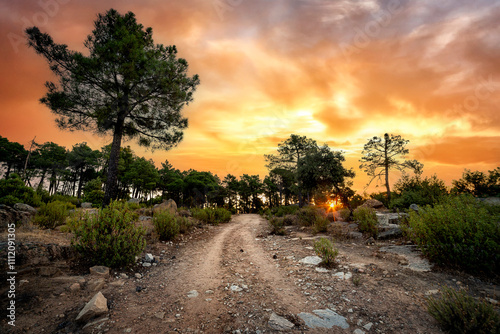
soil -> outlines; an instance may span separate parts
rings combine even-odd
[[[293,323],[292,333],[371,333],[442,333],[437,323],[426,311],[426,298],[445,285],[457,288],[467,288],[475,296],[499,300],[499,285],[461,273],[434,268],[430,271],[414,271],[408,267],[408,258],[394,251],[398,245],[407,252],[406,242],[402,239],[367,244],[364,239],[345,239],[334,242],[339,251],[336,267],[328,270],[299,262],[303,257],[316,255],[312,247],[315,240],[333,234],[314,235],[306,229],[294,226],[288,227],[286,236],[271,235],[267,221],[259,215],[234,215],[231,222],[225,225],[200,227],[172,242],[150,242],[145,252],[153,254],[156,260],[151,267],[143,267],[141,261],[133,268],[125,270],[113,270],[103,286],[83,268],[75,266],[68,251],[52,251],[52,257],[34,251],[43,245],[56,244],[63,249],[69,245],[70,235],[57,231],[39,231],[33,228],[17,232],[16,242],[23,245],[18,252],[28,249],[43,260],[27,260],[16,277],[16,327],[8,326],[5,315],[0,322],[1,333],[275,333],[268,323],[271,314],[275,313]],[[334,327],[330,329],[308,328],[298,313],[327,308],[346,318],[350,328]],[[85,328],[75,321],[76,316],[98,290],[108,299],[109,312],[96,323]],[[7,305],[7,286],[2,285],[2,305]],[[69,287],[79,280],[81,288],[71,291]],[[41,276],[43,266],[54,268]]]

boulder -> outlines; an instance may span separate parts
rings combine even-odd
[[[27,212],[33,215],[35,215],[37,211],[37,210],[29,205],[22,203],[16,203],[13,207],[15,210],[23,212]]]
[[[163,211],[169,211],[170,213],[174,213],[177,211],[177,207],[176,202],[172,199],[168,199],[170,200],[165,201],[160,204],[156,204],[153,208],[153,212],[156,213]]]
[[[419,211],[419,206],[416,204],[411,204],[409,208],[414,211],[417,212]]]
[[[384,204],[381,202],[375,199],[368,199],[365,203],[360,206],[367,207],[369,207],[375,209],[380,209],[384,208]]]
[[[93,318],[104,314],[108,312],[107,300],[100,291],[85,305],[85,306],[80,312],[77,317],[75,321],[83,322],[87,322]]]
[[[85,202],[81,204],[81,208],[88,209],[92,208],[92,203],[88,202]]]
[[[500,206],[500,197],[488,197],[486,198],[478,198],[478,200],[489,205],[496,206]]]

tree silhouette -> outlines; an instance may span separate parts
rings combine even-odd
[[[388,202],[390,204],[391,198],[389,179],[389,169],[396,169],[402,171],[407,168],[412,169],[417,173],[421,172],[423,165],[415,160],[406,160],[404,156],[410,152],[405,146],[410,142],[404,139],[399,135],[394,136],[386,133],[383,138],[375,136],[368,141],[363,148],[360,169],[367,173],[371,178],[368,185],[376,178],[380,179],[384,175]]]
[[[187,77],[188,62],[178,57],[176,46],[165,46],[153,43],[152,28],[145,28],[136,22],[135,16],[132,12],[122,15],[112,8],[104,14],[99,14],[93,30],[84,43],[89,52],[88,57],[79,52],[69,50],[65,44],[56,44],[48,34],[42,33],[36,26],[26,29],[29,45],[47,60],[53,73],[58,77],[60,83],[46,82],[48,93],[40,100],[58,116],[57,123],[62,129],[75,130],[92,130],[99,134],[113,134],[104,201],[105,206],[117,193],[118,163],[122,138],[135,138],[140,145],[154,149],[170,149],[182,140],[184,130],[188,124],[187,119],[181,116],[181,109],[192,100],[192,95],[199,82],[199,76]]]

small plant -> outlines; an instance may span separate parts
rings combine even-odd
[[[431,296],[428,300],[428,311],[439,323],[444,331],[455,334],[479,334],[500,333],[500,317],[493,307],[487,303],[482,301],[477,301],[464,290],[457,291],[446,286],[442,291],[442,296],[439,300]]]
[[[313,229],[314,233],[326,232],[330,223],[330,221],[325,217],[321,216],[317,216],[315,221],[314,222]]]
[[[173,214],[167,211],[164,211],[159,213],[153,217],[153,222],[155,229],[158,234],[160,239],[165,241],[172,240],[179,234],[180,230],[180,226],[178,222],[178,219],[182,221],[183,217],[177,217]]]
[[[111,202],[109,206],[99,210],[97,214],[93,215],[87,213],[79,223],[73,225],[74,231],[74,235],[71,244],[81,256],[83,260],[92,265],[103,265],[115,268],[130,265],[135,261],[135,256],[139,255],[147,245],[144,236],[146,231],[141,227],[137,227],[133,224],[134,218],[132,213],[128,208],[126,203],[115,202]]]
[[[285,235],[286,233],[285,229],[284,228],[284,218],[278,217],[272,217],[269,219],[269,223],[271,227],[271,234],[280,235]]]
[[[43,228],[52,229],[65,223],[66,219],[69,215],[69,210],[75,209],[75,205],[68,202],[56,201],[47,204],[43,203],[40,207],[33,220],[33,222]]]
[[[331,241],[325,238],[320,238],[320,240],[316,241],[314,244],[314,249],[317,255],[322,258],[323,261],[321,262],[324,266],[329,267],[333,267],[335,264],[335,259],[338,254],[338,249],[336,249]]]
[[[221,223],[228,223],[231,219],[231,212],[223,208],[206,208],[202,209],[191,209],[193,217],[203,222],[208,224],[217,225]]]
[[[378,231],[378,221],[374,209],[366,207],[359,207],[354,210],[353,215],[353,219],[358,225],[359,231],[369,236],[376,238]]]
[[[360,286],[361,284],[361,276],[358,274],[354,274],[352,277],[352,281],[355,286]]]

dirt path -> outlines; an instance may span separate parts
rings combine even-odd
[[[202,331],[210,333],[219,333],[225,331],[252,329],[252,332],[266,329],[271,311],[298,322],[294,315],[306,310],[307,301],[291,279],[285,276],[279,271],[275,260],[264,251],[258,237],[267,226],[266,220],[257,215],[241,215],[236,217],[228,224],[214,228],[209,238],[192,242],[178,253],[169,265],[159,268],[136,284],[145,290],[132,296],[126,301],[115,300],[113,311],[118,328],[110,328],[110,333],[121,333],[129,328],[134,333],[144,333],[167,332],[171,330],[190,332]]]

